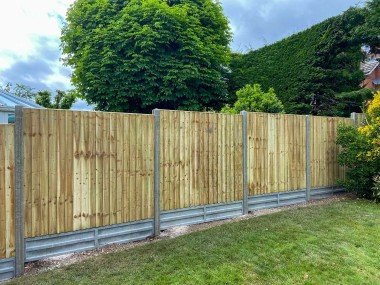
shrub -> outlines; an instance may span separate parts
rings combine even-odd
[[[243,88],[236,92],[237,100],[231,108],[228,104],[220,111],[223,113],[228,113],[237,114],[244,110],[246,111],[255,112],[280,113],[284,113],[284,108],[282,103],[277,97],[275,93],[273,88],[269,88],[268,92],[264,92],[259,84],[254,84],[253,86],[248,84]]]
[[[339,164],[348,166],[348,170],[345,181],[341,182],[344,187],[349,191],[359,196],[380,202],[380,126],[380,92],[377,92],[374,96],[373,100],[369,103],[366,114],[367,124],[356,129],[350,126],[340,126],[338,132],[337,143],[342,146],[342,151],[339,156]]]

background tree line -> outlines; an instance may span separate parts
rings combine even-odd
[[[232,38],[228,20],[225,16],[220,2],[212,0],[78,0],[71,5],[67,13],[66,22],[62,30],[61,43],[64,63],[73,69],[72,82],[75,90],[65,94],[60,90],[53,99],[44,92],[35,97],[41,105],[48,107],[69,107],[75,95],[96,106],[96,110],[130,112],[150,112],[155,108],[237,112],[241,105],[249,111],[283,111],[287,113],[346,116],[352,111],[359,112],[363,101],[371,97],[372,91],[359,88],[364,76],[359,67],[363,57],[362,46],[367,43],[375,52],[379,45],[380,0],[369,1],[363,8],[351,8],[344,13],[271,45],[246,53],[231,53],[229,46]],[[268,102],[274,103],[274,108],[268,108]],[[30,94],[30,89],[25,94]]]
[[[53,99],[51,92],[47,90],[34,91],[34,89],[27,85],[18,83],[14,84],[9,82],[2,86],[0,84],[0,89],[22,98],[33,101],[37,104],[46,108],[61,109],[70,109],[75,102],[77,98],[74,90],[70,90],[67,92],[60,90],[56,90],[56,94]]]

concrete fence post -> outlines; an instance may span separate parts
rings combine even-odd
[[[154,236],[158,236],[160,233],[160,213],[161,215],[160,206],[160,110],[154,108],[153,113],[155,119],[154,138]]]
[[[358,126],[358,120],[357,119],[358,117],[356,112],[352,112],[354,113],[351,113],[351,118],[354,122],[354,127],[357,128]]]
[[[245,110],[240,113],[242,116],[242,128],[243,150],[243,213],[244,215],[248,214],[248,114]]]
[[[15,124],[14,137],[15,171],[15,177],[14,175],[15,183],[15,195],[14,199],[15,203],[15,272],[16,278],[24,273],[25,252],[24,231],[24,166],[23,125],[23,107],[17,105],[15,108]]]
[[[310,151],[310,146],[311,142],[310,137],[311,133],[310,132],[310,117],[308,114],[306,117],[306,200],[308,201],[310,200],[311,184],[311,170]]]

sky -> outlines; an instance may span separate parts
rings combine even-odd
[[[0,84],[4,85],[8,82],[25,84],[32,87],[35,91],[42,90],[56,91],[56,89],[65,90],[72,88],[70,84],[71,69],[63,66],[60,60],[61,55],[60,46],[60,31],[65,19],[67,9],[75,0],[18,0],[6,1],[2,0],[0,4]],[[242,52],[259,48],[277,41],[290,35],[303,30],[332,16],[338,15],[350,7],[361,4],[364,0],[221,0],[224,11],[229,20],[234,37],[231,46],[232,50]],[[87,109],[86,105],[82,100],[75,104],[74,109]]]

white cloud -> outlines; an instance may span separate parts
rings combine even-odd
[[[64,16],[69,5],[75,1],[71,0],[15,0],[11,1],[3,1],[0,5],[0,36],[1,40],[0,49],[0,73],[4,70],[9,68],[18,61],[25,61],[36,56],[40,56],[39,53],[41,46],[36,42],[38,38],[42,37],[48,39],[45,43],[52,46],[48,48],[53,48],[59,50],[59,39],[61,26],[60,17]],[[58,60],[50,62],[54,71],[58,71],[61,64]],[[52,78],[55,78],[67,85],[68,79],[58,78],[60,73],[52,74]]]
[[[329,17],[339,14],[350,7],[358,4],[361,0],[278,0],[222,0],[222,4],[226,15],[230,20],[234,35],[234,40],[232,44],[232,49],[242,51],[262,47],[263,45],[272,43],[299,31],[303,30]]]

